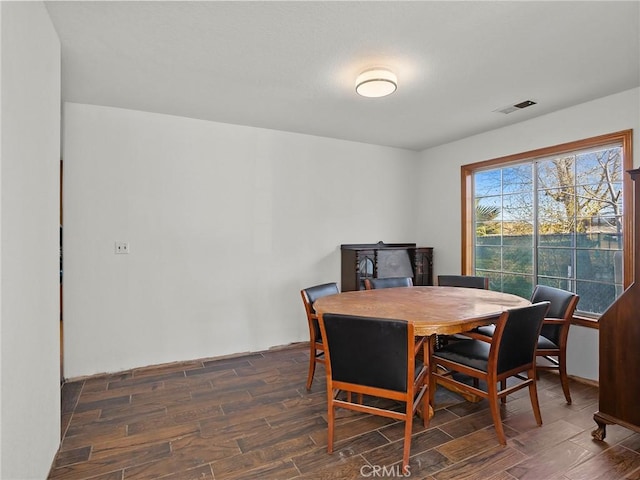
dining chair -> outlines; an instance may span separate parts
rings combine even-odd
[[[431,371],[433,385],[437,382],[445,386],[449,385],[459,390],[488,399],[494,425],[500,444],[507,445],[500,414],[499,399],[504,400],[506,396],[524,387],[528,387],[533,413],[538,426],[543,425],[537,395],[535,349],[545,315],[551,302],[546,301],[524,307],[508,310],[502,313],[496,323],[495,331],[490,343],[475,339],[467,339],[452,343],[433,353]],[[464,377],[453,378],[453,373],[460,373],[473,379],[475,384],[471,385],[464,382]],[[507,388],[507,378],[515,377],[517,382]],[[479,381],[484,381],[485,389],[481,388]]]
[[[336,408],[342,408],[404,421],[404,431],[402,469],[406,474],[409,461],[413,417],[419,407],[425,427],[429,422],[428,367],[423,361],[428,355],[428,341],[423,337],[415,338],[413,324],[402,320],[385,319],[338,314],[324,313],[318,318],[325,343],[328,411],[328,433],[327,452],[333,453]],[[402,410],[395,405],[386,407],[374,401],[380,398],[394,400],[403,404]],[[357,394],[358,401],[352,401],[353,393]]]
[[[379,289],[385,288],[406,287],[413,287],[413,281],[411,277],[388,277],[386,278],[366,278],[364,282],[366,290]]]
[[[549,301],[551,305],[543,324],[540,336],[538,340],[536,355],[545,359],[545,363],[538,361],[537,370],[554,370],[558,372],[566,403],[571,405],[572,401],[570,394],[568,377],[566,367],[566,354],[568,335],[572,319],[579,300],[579,295],[565,290],[543,285],[536,285],[531,297],[531,302]],[[493,325],[479,327],[472,332],[464,332],[473,338],[489,341],[494,334],[495,329]]]
[[[466,275],[438,275],[438,286],[443,286],[462,287],[484,289],[489,289],[489,278],[487,277]]]
[[[309,367],[306,387],[307,391],[311,389],[317,363],[324,364],[324,348],[317,316],[314,308],[314,304],[317,299],[326,296],[340,293],[336,282],[317,285],[307,288],[301,290],[301,295],[307,318],[310,337]]]

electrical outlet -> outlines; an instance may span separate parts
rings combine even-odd
[[[129,254],[129,244],[128,242],[116,241],[115,244],[115,254]]]

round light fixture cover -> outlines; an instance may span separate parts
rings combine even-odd
[[[356,84],[356,91],[359,95],[367,97],[381,97],[386,96],[394,92],[397,88],[397,78],[395,74],[386,68],[372,68],[363,72],[357,77]]]

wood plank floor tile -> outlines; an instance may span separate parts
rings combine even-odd
[[[236,440],[248,436],[256,435],[268,429],[268,424],[264,418],[259,416],[255,418],[241,415],[230,417],[225,415],[219,417],[203,419],[200,423],[201,437],[214,439],[221,438]]]
[[[80,462],[85,462],[89,459],[92,448],[91,446],[86,446],[78,448],[64,451],[57,455],[54,465],[54,468],[58,468]]]
[[[565,441],[546,450],[540,454],[532,457],[507,470],[512,476],[520,480],[538,480],[542,478],[550,480],[554,480],[563,478],[566,472],[590,458],[594,454],[570,441]]]
[[[462,437],[474,432],[485,428],[489,426],[493,426],[493,422],[491,414],[487,407],[484,410],[478,411],[472,414],[464,416],[458,420],[440,425],[439,428],[454,438]],[[438,415],[437,411],[434,418]]]
[[[307,474],[325,469],[331,466],[344,461],[349,458],[357,456],[362,463],[366,461],[359,455],[364,452],[389,443],[387,439],[377,431],[375,430],[356,437],[334,442],[334,452],[328,455],[327,451],[326,444],[314,448],[307,453],[296,456],[292,459],[302,474]]]
[[[435,449],[431,449],[412,456],[410,458],[409,464],[411,476],[410,478],[416,478],[433,480],[435,478],[432,475],[437,472],[445,469],[453,465],[451,461]],[[396,465],[401,467],[401,462],[397,462]]]
[[[90,461],[52,469],[49,478],[54,479],[76,480],[90,478],[97,475],[109,473],[123,469],[129,465],[140,465],[157,459],[170,454],[170,446],[168,442],[155,444],[136,449],[131,449],[126,452],[111,456],[104,457],[99,459],[90,459]]]
[[[343,422],[337,421],[334,429],[335,441],[351,438],[379,428],[394,423],[394,420],[388,418],[377,416],[362,414],[354,412],[349,412],[350,417],[346,417],[347,421]],[[327,428],[314,431],[310,435],[315,442],[320,445],[326,445],[327,441]]]
[[[160,383],[173,378],[184,378],[185,374],[184,369],[180,371],[173,371],[165,374],[157,373],[153,375],[139,376],[133,376],[116,380],[108,381],[107,390],[114,390],[125,389],[138,386],[142,386],[151,384]]]
[[[597,441],[593,439],[590,432],[595,429],[595,422],[592,426],[571,438],[571,441],[592,452],[599,453],[612,447],[617,444],[621,444],[631,437],[634,433],[632,431],[618,425],[611,425],[607,426],[607,434],[604,441]]]
[[[214,480],[213,473],[209,465],[205,465],[191,469],[182,470],[157,477],[154,478],[157,480]]]
[[[68,450],[92,445],[99,442],[123,438],[126,436],[126,425],[120,425],[102,424],[86,426],[79,426],[77,427],[72,424],[69,428],[67,433],[63,439],[60,448],[60,452]],[[74,429],[71,434],[68,432]]]
[[[591,458],[567,472],[565,476],[571,480],[602,480],[631,478],[630,475],[636,473],[635,477],[638,478],[637,474],[640,470],[640,454],[617,445]]]
[[[260,353],[253,354],[248,354],[226,358],[212,359],[207,359],[202,361],[203,366],[206,367],[212,364],[224,365],[229,364],[233,364],[236,362],[247,362],[251,363],[254,359],[255,360],[264,358],[264,355]]]
[[[163,430],[171,430],[175,428],[190,428],[199,429],[199,416],[195,416],[191,421],[180,421],[183,419],[180,416],[166,415],[161,417],[138,421],[136,420],[127,424],[127,435],[129,436],[143,434],[147,433],[152,436],[156,431],[158,435],[163,435]]]
[[[387,468],[386,479],[400,463],[402,454],[403,422],[341,409],[337,409],[334,454],[326,452],[327,437],[326,380],[323,366],[319,366],[310,392],[305,387],[308,365],[308,346],[301,344],[289,348],[218,359],[201,359],[140,368],[125,372],[84,378],[61,386],[62,443],[50,472],[49,479],[108,480],[234,480],[239,479],[340,480],[372,478],[372,468]],[[594,429],[593,412],[597,410],[598,392],[596,387],[570,379],[573,405],[566,405],[557,375],[541,371],[538,389],[543,419],[542,427],[536,426],[526,390],[511,396],[501,410],[508,446],[499,446],[486,400],[472,404],[439,386],[436,392],[436,412],[426,429],[417,417],[414,422],[410,462],[411,478],[428,480],[459,479],[506,480],[522,479],[551,480],[581,480],[587,478],[624,478],[640,480],[640,435],[615,425],[608,427],[606,441],[594,441],[589,432]],[[376,404],[401,408],[397,403],[377,400]]]
[[[640,454],[640,433],[634,433],[627,438],[623,441],[619,444],[624,447],[634,451]]]
[[[131,403],[131,396],[128,394],[123,395],[101,399],[86,401],[81,397],[79,402],[75,409],[75,412],[83,412],[91,410],[100,410],[104,408],[126,405]]]
[[[497,446],[483,452],[462,462],[453,465],[433,474],[436,480],[458,480],[462,478],[469,480],[484,480],[490,477],[508,469],[521,462],[527,458],[524,454],[510,447]]]
[[[169,442],[180,438],[189,435],[199,434],[199,426],[196,424],[181,424],[160,428],[150,429],[139,433],[129,434],[124,437],[94,443],[92,451],[92,458],[96,459],[132,449],[159,442]]]
[[[500,472],[496,474],[487,479],[488,480],[516,480],[518,479],[507,472]],[[549,479],[543,479],[546,480],[551,480]]]
[[[559,420],[548,425],[545,429],[539,428],[529,431],[510,440],[510,444],[520,451],[528,455],[536,455],[550,448],[553,448],[560,443],[582,432],[579,428],[563,420]]]
[[[404,443],[402,439],[400,439],[364,453],[362,455],[371,465],[392,465],[402,458],[403,453]],[[410,456],[414,456],[420,453],[430,450],[451,440],[451,437],[437,428],[433,428],[412,436],[410,454]]]
[[[192,360],[194,361],[175,362],[133,369],[131,373],[133,378],[139,378],[149,376],[154,376],[159,375],[164,376],[176,372],[182,372],[196,368],[201,368],[206,365],[206,360]]]
[[[71,413],[74,411],[80,396],[82,389],[84,385],[84,381],[78,381],[80,382],[67,383],[63,384],[61,390],[61,414],[67,414]]]
[[[207,466],[212,462],[238,454],[239,450],[235,442],[231,441],[216,441],[203,438],[197,434],[193,434],[171,441],[171,453],[153,461],[136,463],[125,469],[124,479],[153,480],[170,474],[175,475],[182,471],[186,471]]]
[[[307,436],[300,436],[276,444],[269,448],[258,449],[232,456],[212,462],[211,467],[216,478],[226,478],[230,477],[237,471],[245,471],[257,469],[262,465],[276,462],[289,460],[293,457],[300,454],[316,448],[315,443]]]
[[[441,446],[436,447],[436,450],[441,453],[454,463],[463,461],[467,458],[474,456],[488,449],[496,447],[499,443],[493,425],[471,433],[465,436],[454,439]]]
[[[271,428],[259,435],[246,436],[238,440],[238,444],[243,452],[247,452],[255,449],[259,449],[274,445],[296,436],[309,434],[316,431],[322,430],[326,430],[326,424],[323,418],[316,417],[310,419],[288,424],[284,427]]]
[[[294,478],[309,480],[332,480],[355,479],[360,479],[364,478],[362,473],[368,474],[370,472],[362,467],[369,466],[361,456],[356,456],[345,458],[336,457],[335,455],[327,455],[332,457],[332,463],[328,464],[324,467],[320,469],[311,471],[304,473],[297,477],[291,477]]]

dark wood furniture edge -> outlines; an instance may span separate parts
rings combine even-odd
[[[640,338],[640,328],[637,322],[637,307],[640,296],[640,283],[637,278],[640,273],[640,257],[632,248],[633,269],[632,274],[633,281],[600,318],[599,339],[599,410],[592,416],[598,428],[590,433],[594,439],[601,441],[606,438],[606,424],[617,424],[636,432],[640,432],[640,412],[637,407],[638,392],[640,392],[640,382],[633,368],[640,358],[640,353],[637,348],[637,343]],[[630,243],[638,247],[640,240],[640,168],[627,171],[633,181],[633,225],[635,226]]]
[[[596,429],[591,432],[593,438],[601,441],[605,439],[606,433],[606,425],[619,425],[636,432],[640,434],[640,426],[629,423],[597,410],[593,417],[594,420],[598,426]]]

